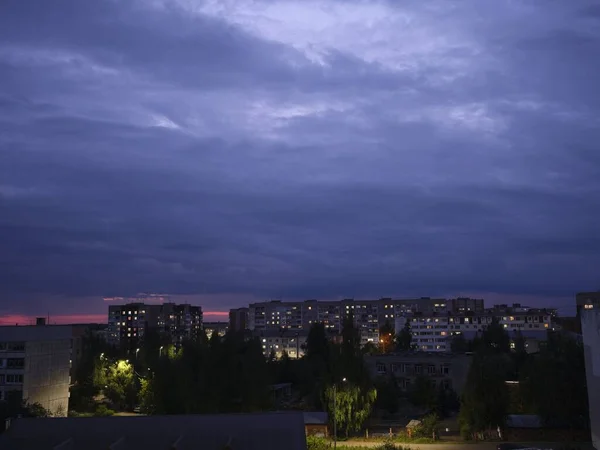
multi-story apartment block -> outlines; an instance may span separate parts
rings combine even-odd
[[[514,340],[520,335],[526,339],[528,351],[537,351],[539,341],[546,341],[546,331],[552,328],[552,320],[555,315],[555,310],[530,308],[519,304],[513,304],[512,306],[502,305],[496,305],[492,308],[486,309],[477,313],[472,311],[449,313],[445,315],[417,315],[410,318],[413,341],[418,350],[427,351],[450,351],[451,337],[457,334],[463,334],[467,339],[471,339],[485,330],[495,317],[510,335],[514,347]],[[404,323],[396,320],[396,331],[399,332]]]
[[[158,305],[153,305],[137,302],[120,305],[110,305],[108,313],[108,323],[107,340],[109,344],[131,351],[138,347],[148,330],[155,330],[162,335],[168,338],[171,342],[176,344],[185,339],[195,339],[202,330],[202,307],[183,304],[166,303]]]
[[[249,309],[244,307],[245,308],[239,308],[231,309],[229,313],[229,329],[235,332],[242,332],[248,329],[248,319]]]
[[[580,315],[583,340],[588,397],[590,425],[591,430],[592,444],[596,450],[600,450],[600,310],[598,302],[590,303],[582,303],[582,305],[592,304],[593,308],[582,308],[579,314]],[[577,300],[579,303],[580,298],[578,293]]]
[[[6,400],[13,395],[29,403],[38,403],[55,416],[66,416],[68,412],[69,389],[73,330],[71,326],[47,326],[40,322],[38,326],[6,326],[0,327],[0,400]]]
[[[420,376],[427,377],[437,387],[442,386],[448,389],[453,389],[459,396],[463,391],[471,361],[471,356],[448,353],[403,352],[380,355],[365,356],[365,365],[374,378],[394,376],[402,389],[407,390],[415,383],[415,379]]]
[[[363,345],[369,342],[377,343],[379,339],[379,328],[387,322],[398,329],[399,324],[403,325],[406,317],[418,315],[426,316],[471,313],[475,313],[483,310],[483,300],[462,298],[449,300],[424,297],[419,299],[399,299],[383,298],[378,300],[368,301],[347,299],[339,301],[324,301],[310,300],[298,302],[288,302],[274,301],[250,304],[248,310],[248,328],[254,332],[283,329],[296,330],[309,330],[312,324],[318,322],[323,323],[327,331],[333,334],[340,334],[344,319],[352,313],[356,326],[361,330],[361,341]],[[445,350],[445,346],[440,345],[439,350]],[[435,351],[437,345],[431,345]],[[435,340],[430,344],[435,344]]]

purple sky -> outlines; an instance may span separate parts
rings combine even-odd
[[[188,295],[202,302],[206,310],[222,310],[251,300],[349,297],[478,295],[566,307],[576,291],[600,289],[600,7],[596,1],[500,0],[495,1],[221,0],[64,0],[42,1],[2,0],[0,17],[0,315],[99,314],[107,310],[101,296],[130,295],[145,291]]]

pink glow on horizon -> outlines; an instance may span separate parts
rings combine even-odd
[[[107,314],[74,314],[72,315],[50,315],[49,324],[55,324],[60,325],[65,324],[88,323],[107,323]],[[16,314],[11,315],[0,315],[0,326],[13,325],[35,325],[36,317],[43,317],[41,316],[31,316]],[[204,318],[220,318],[228,316],[228,312],[224,311],[208,311],[203,313]]]

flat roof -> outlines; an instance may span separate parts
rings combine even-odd
[[[73,329],[71,325],[32,325],[30,326],[0,326],[0,341],[6,342],[15,341],[39,341],[56,340],[71,339],[73,335]]]
[[[201,448],[212,449],[220,449],[229,444],[232,450],[306,450],[306,443],[303,414],[299,412],[279,412],[277,413],[245,414],[149,416],[126,417],[49,418],[16,419],[5,433],[0,436],[0,447],[15,450],[36,450],[44,448],[51,448],[69,440],[73,443],[70,449],[105,450],[111,445],[120,441],[127,450],[164,450],[170,448],[177,442],[177,450],[188,450]]]

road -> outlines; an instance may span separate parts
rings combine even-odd
[[[463,443],[455,442],[449,442],[447,443],[425,444],[400,444],[408,446],[414,450],[496,450],[498,442]],[[534,443],[521,444],[525,447],[530,447],[542,449],[552,449],[556,450],[567,446],[571,448],[577,448],[583,450],[593,450],[591,443],[542,443],[538,442]],[[376,447],[382,443],[381,441],[345,441],[343,442],[338,442],[338,446],[351,447]]]

